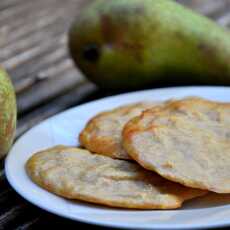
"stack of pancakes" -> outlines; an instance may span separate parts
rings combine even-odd
[[[57,146],[35,154],[27,161],[26,168],[28,174],[34,182],[51,192],[66,198],[82,200],[114,207],[142,209],[172,209],[181,207],[184,201],[207,194],[208,191],[219,193],[230,193],[230,104],[214,102],[199,98],[185,98],[181,100],[173,100],[159,103],[149,102],[144,102],[125,106],[101,113],[90,120],[80,135],[81,146],[86,149],[63,146]]]

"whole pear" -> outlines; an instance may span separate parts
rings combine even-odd
[[[11,82],[9,77],[5,71],[0,67],[0,158],[1,158],[7,154],[12,144],[15,132],[16,126],[16,117],[17,113],[16,104],[16,100],[15,96],[14,89]]]
[[[230,33],[209,19],[192,11],[173,1],[169,0],[96,0],[82,11],[81,15],[76,19],[71,28],[69,34],[69,44],[70,52],[76,64],[89,79],[104,88],[118,89],[137,88],[149,86],[157,83],[190,84],[188,83],[207,84],[225,84],[230,85]]]

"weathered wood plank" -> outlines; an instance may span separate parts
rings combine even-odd
[[[76,87],[81,81],[82,83],[82,79],[76,77],[76,72],[72,70],[67,72],[63,72],[57,77],[38,82],[26,91],[21,93],[19,97],[17,103],[18,101],[19,112],[22,113],[38,105],[43,104],[47,101]],[[63,75],[65,76],[63,79]]]
[[[61,61],[68,59],[68,55],[67,51],[63,46],[56,43],[55,43],[51,46],[50,46],[48,50],[43,51],[33,59],[27,61],[27,68],[24,67],[24,65],[18,65],[13,71],[13,79],[12,79],[14,83],[16,88],[18,83],[19,85],[21,80],[22,81],[27,78],[30,78],[39,77],[39,72],[45,71],[47,69],[51,67],[55,67]],[[59,42],[62,43],[62,41]]]
[[[19,120],[18,125],[16,136],[16,138],[20,136],[29,129],[43,120],[60,112],[70,107],[80,103],[81,101],[89,95],[96,91],[96,87],[92,84],[90,84],[86,82],[79,85],[75,88],[61,96],[38,108],[34,110],[30,113],[29,114],[24,116]]]

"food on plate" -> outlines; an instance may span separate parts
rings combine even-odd
[[[102,88],[123,88],[121,89],[148,87],[152,85],[160,83],[187,84],[193,83],[204,84],[230,84],[230,32],[204,16],[198,14],[173,1],[169,0],[98,0],[92,2],[81,14],[74,22],[69,33],[69,41],[70,53],[77,66],[80,68],[87,78],[94,82]]]
[[[131,104],[116,108],[109,111],[104,112],[100,113],[91,119],[83,130],[80,135],[80,141],[81,145],[90,151],[95,153],[109,156],[113,158],[124,159],[130,159],[130,158],[123,148],[122,145],[122,130],[124,125],[132,118],[138,115],[140,115],[143,110],[150,108],[158,104],[153,102],[152,103],[148,102],[143,102],[141,103]]]
[[[10,148],[13,141],[14,136],[16,127],[16,117],[17,113],[16,104],[16,99],[13,86],[7,73],[0,67],[0,114],[1,112],[0,121],[0,158],[3,158],[8,152]]]
[[[26,166],[27,173],[33,181],[45,189],[51,192],[66,198],[80,200],[114,207],[144,209],[172,209],[179,208],[184,201],[206,194],[208,192],[197,189],[188,188],[176,183],[167,180],[153,172],[145,170],[135,163],[122,160],[118,160],[108,157],[91,153],[86,150],[62,146],[58,146],[36,153],[27,161]]]
[[[141,115],[134,118],[125,125],[123,132],[123,143],[127,153],[143,167],[149,170],[156,172],[163,177],[175,182],[177,182],[189,187],[209,190],[218,193],[230,193],[230,103],[219,103],[199,98],[187,98],[181,100],[168,102],[159,109],[154,108],[144,111]]]

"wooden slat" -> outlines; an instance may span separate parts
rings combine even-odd
[[[5,9],[5,10],[1,12],[0,17],[0,23],[4,25],[4,23],[6,23],[10,21],[11,20],[15,20],[16,18],[29,13],[30,12],[32,12],[34,8],[38,7],[41,3],[40,4],[39,1],[26,1],[22,4],[18,4],[17,7]],[[43,2],[42,2],[43,5],[45,3]],[[48,0],[50,1],[52,0]]]
[[[0,11],[0,12],[12,7],[16,7],[21,1],[22,0],[1,0]]]
[[[38,108],[34,110],[30,113],[19,120],[18,125],[16,136],[16,138],[20,136],[29,129],[43,120],[60,112],[74,105],[78,104],[86,97],[90,94],[96,91],[96,87],[94,85],[87,83],[83,83],[81,84],[80,84],[75,88],[61,96]]]
[[[18,227],[19,225],[22,226],[26,223],[31,222],[31,219],[35,220],[36,219],[37,219],[42,215],[38,213],[38,209],[37,211],[34,211],[32,206],[27,204],[20,199],[20,204],[18,201],[18,204],[9,208],[4,214],[0,216],[0,229],[14,229]]]
[[[221,16],[217,19],[217,22],[221,25],[226,27],[230,27],[230,11],[228,10],[226,10],[226,13]]]
[[[197,11],[210,17],[216,19],[223,14],[226,10],[228,11],[230,7],[230,1],[228,0],[218,0],[220,1],[214,0],[192,0],[194,1],[188,0],[189,1],[182,0],[178,0],[178,2],[193,8],[197,10]]]
[[[13,23],[7,24],[5,24],[0,27],[0,32],[8,39],[6,39],[0,43],[0,48],[11,45],[12,43],[24,38],[28,38],[28,36],[34,32],[39,30],[46,26],[50,26],[56,18],[56,13],[54,17],[50,17],[52,10],[48,8],[41,11],[38,11],[35,15],[31,14],[28,14],[23,17],[20,18]]]
[[[43,46],[41,44],[42,42],[46,48],[47,46],[47,44],[45,44],[47,39],[50,39],[55,41],[55,38],[62,33],[62,28],[58,27],[55,27],[55,30],[50,31],[47,27],[47,31],[43,31],[43,33],[34,33],[31,37],[30,35],[30,39],[25,39],[13,44],[12,46],[3,48],[1,49],[2,53],[2,62],[5,67],[9,69],[13,67],[15,68],[17,66],[15,63],[14,66],[9,65],[12,59],[14,60],[18,58],[19,60],[17,65],[21,64],[20,61],[20,57],[24,51],[24,50],[28,50],[33,49],[38,47],[40,48],[41,46],[41,50],[43,50]],[[12,57],[13,57],[15,58],[11,58]]]
[[[62,42],[63,41],[56,41],[58,42],[54,42],[52,46],[50,46],[48,50],[44,50],[39,53],[36,57],[32,59],[27,61],[27,64],[28,68],[24,68],[24,65],[19,65],[13,70],[12,71],[13,74],[12,79],[15,84],[16,87],[19,82],[20,85],[20,81],[26,78],[35,78],[33,77],[40,74],[38,73],[47,69],[51,66],[55,66],[62,60],[66,60],[68,55],[66,48],[63,47]]]
[[[78,85],[82,81],[80,78],[76,77],[76,73],[75,71],[71,71],[66,73],[63,71],[59,76],[54,79],[53,78],[45,80],[46,81],[41,81],[34,85],[25,92],[21,93],[19,97],[18,98],[18,102],[19,112],[22,113],[32,108],[33,107],[43,103],[71,89],[72,89]],[[64,74],[65,78],[62,78]]]
[[[40,217],[30,217],[32,218],[28,220],[22,224],[15,228],[15,230],[23,230],[32,229],[32,228],[40,219]]]

